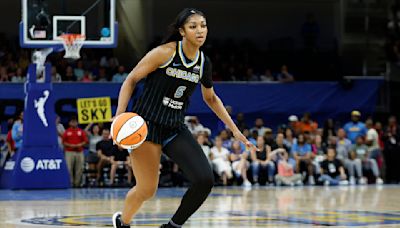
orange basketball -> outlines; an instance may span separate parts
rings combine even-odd
[[[135,149],[141,145],[145,140],[147,136],[148,131],[147,126],[145,121],[142,117],[135,113],[130,112],[126,112],[117,116],[113,121],[111,127],[111,134],[114,142],[118,145],[125,149]]]

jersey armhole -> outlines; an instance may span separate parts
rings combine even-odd
[[[159,68],[164,68],[170,64],[173,60],[176,54],[176,52],[175,50],[173,54],[170,58],[170,60],[169,58],[166,62],[159,66]]]
[[[201,57],[200,72],[200,80],[203,76],[204,68],[205,63],[204,65],[205,61],[205,57],[202,51],[201,53]]]

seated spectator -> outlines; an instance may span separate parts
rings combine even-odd
[[[188,128],[190,132],[194,135],[198,134],[201,131],[203,131],[204,127],[200,122],[197,116],[185,116],[184,120],[185,124]]]
[[[251,186],[251,184],[247,177],[247,171],[249,167],[249,162],[247,161],[248,157],[248,153],[244,150],[242,148],[239,141],[233,141],[230,156],[230,160],[232,164],[233,172],[237,178],[242,177],[243,181],[243,186],[247,187]]]
[[[294,82],[294,78],[293,75],[288,72],[288,68],[287,65],[282,65],[281,70],[281,72],[277,75],[277,79],[280,83],[281,82],[285,83]]]
[[[312,147],[312,152],[314,157],[313,159],[313,163],[315,168],[315,172],[316,174],[320,174],[321,173],[320,164],[326,157],[326,144],[322,142],[322,138],[320,135],[316,135],[313,140]]]
[[[83,61],[82,60],[78,60],[77,63],[76,68],[73,69],[73,73],[76,77],[76,81],[81,81],[84,75],[85,70],[84,69]]]
[[[276,135],[275,142],[275,147],[272,147],[272,150],[274,150],[278,148],[281,148],[288,152],[290,152],[290,148],[286,145],[284,139],[285,141],[284,135],[283,133],[279,133]]]
[[[227,80],[225,81],[240,81],[240,77],[238,77],[236,70],[234,66],[230,66],[228,69],[228,71],[225,77],[223,78]]]
[[[258,136],[263,136],[265,134],[266,128],[264,125],[264,122],[262,118],[257,118],[255,121],[255,123],[254,127],[250,129],[251,132],[256,131],[257,131]]]
[[[27,49],[21,49],[20,52],[20,54],[18,58],[16,59],[18,59],[18,63],[17,64],[20,68],[25,69],[29,66],[30,62],[28,55],[28,53]]]
[[[243,134],[251,143],[256,144],[256,138],[254,138],[249,129],[245,128],[242,132]]]
[[[372,170],[373,175],[376,179],[376,184],[383,184],[383,180],[380,178],[380,174],[379,169],[377,163],[375,159],[369,157],[369,153],[368,148],[366,144],[364,144],[364,140],[362,136],[358,136],[356,140],[356,144],[353,146],[352,151],[353,157],[355,157],[355,160],[359,160],[362,165],[361,173],[363,169],[366,170]],[[361,182],[362,184],[367,183],[366,178],[362,175],[361,175],[363,179]]]
[[[118,168],[122,168],[125,169],[128,175],[128,181],[127,179],[128,184],[132,184],[132,174],[131,170],[132,170],[128,151],[118,146],[114,145],[112,148],[111,162],[110,177],[110,183],[109,183],[111,186],[114,185],[115,181],[116,172]]]
[[[7,72],[7,68],[2,66],[0,68],[0,82],[7,82],[11,81],[9,80],[9,76]]]
[[[311,119],[310,113],[304,113],[303,117],[301,121],[298,125],[299,131],[304,134],[306,132],[308,132],[312,134],[315,134],[317,129],[318,129],[318,123],[312,120]]]
[[[85,71],[83,76],[80,81],[83,82],[92,82],[93,80],[93,78],[90,72],[89,71]]]
[[[278,153],[279,157],[278,166],[278,173],[275,177],[276,185],[279,186],[283,184],[289,186],[300,185],[304,184],[302,182],[302,178],[301,174],[295,174],[294,171],[294,166],[289,161],[289,154],[287,151],[283,150],[282,151]]]
[[[296,134],[300,133],[299,125],[300,123],[297,116],[295,115],[290,115],[288,118],[288,125],[291,130]]]
[[[343,128],[339,128],[337,132],[336,149],[337,154],[336,156],[342,163],[347,170],[348,171],[350,184],[353,185],[356,183],[355,175],[357,175],[358,180],[360,184],[364,184],[365,180],[362,177],[361,163],[358,159],[357,161],[353,156],[350,156],[352,145],[351,141],[346,137],[346,133]]]
[[[306,143],[305,138],[303,134],[299,134],[301,135],[298,135],[297,143],[292,146],[291,151],[296,161],[296,165],[297,173],[302,173],[306,172],[308,176],[308,182],[311,186],[315,184],[314,175],[314,169],[312,161],[313,160],[312,155],[312,149],[310,144]]]
[[[284,143],[291,151],[292,146],[297,143],[297,139],[298,138],[294,137],[292,129],[288,128],[287,128],[285,132],[285,136]]]
[[[367,131],[365,124],[360,121],[361,113],[358,111],[355,110],[351,112],[351,122],[346,123],[343,128],[344,128],[345,131],[348,139],[353,143],[351,144],[355,144],[356,138],[359,136],[365,136]]]
[[[320,135],[316,135],[313,137],[312,150],[313,154],[316,156],[325,156],[326,154],[326,148],[327,150],[326,142],[325,144],[322,140],[322,136]]]
[[[252,162],[251,164],[254,184],[259,184],[259,176],[260,172],[266,172],[268,179],[269,183],[272,184],[274,179],[275,173],[275,165],[270,155],[271,151],[271,147],[265,144],[264,138],[262,136],[258,136],[256,145],[258,150],[256,151],[251,151],[251,158]]]
[[[107,76],[107,72],[105,68],[103,67],[102,66],[99,70],[99,74],[96,80],[96,81],[101,82],[106,82],[108,81]]]
[[[125,67],[121,65],[118,68],[118,73],[114,74],[112,78],[112,82],[122,83],[126,78],[128,75],[125,71]]]
[[[22,83],[26,81],[26,77],[23,75],[23,71],[22,68],[18,67],[15,73],[16,74],[11,77],[11,82],[18,83]]]
[[[102,136],[102,140],[97,143],[96,145],[96,149],[99,160],[97,164],[97,183],[100,185],[102,178],[102,174],[101,176],[104,167],[111,164],[111,160],[113,143],[112,139],[110,139],[110,131],[107,129],[103,129]],[[103,183],[104,185],[104,181],[103,179]]]
[[[231,165],[229,159],[229,154],[230,154],[229,150],[223,147],[222,144],[223,143],[221,137],[217,136],[215,139],[215,146],[211,148],[211,157],[210,157],[213,167],[216,172],[221,178],[223,182],[223,185],[226,186],[228,182],[228,180],[232,178],[232,170]]]
[[[245,77],[247,81],[260,81],[259,77],[255,74],[253,69],[254,68],[250,67],[248,68],[247,68]]]
[[[51,81],[54,82],[62,82],[62,78],[60,74],[57,72],[57,68],[54,66],[52,66],[51,71],[51,78],[52,76]]]
[[[275,145],[276,146],[271,148],[273,152],[274,151],[277,149],[282,149],[287,152],[289,157],[287,158],[288,162],[292,164],[294,168],[295,166],[296,168],[296,162],[292,156],[291,158],[289,154],[290,152],[290,148],[286,146],[286,144],[284,142],[284,134],[282,133],[277,133],[275,141],[276,141]],[[272,160],[277,161],[278,158],[279,160],[279,156]]]
[[[76,75],[75,75],[72,67],[70,66],[68,66],[65,71],[65,73],[62,79],[62,81],[66,81],[73,82],[77,81],[77,79]]]
[[[221,131],[219,137],[220,135],[221,140],[223,141],[222,146],[227,149],[230,149],[232,146],[233,140],[230,134],[231,133],[226,130],[222,130],[224,131]]]
[[[269,145],[271,148],[275,148],[277,147],[274,137],[272,130],[273,129],[267,128],[266,129],[264,134],[264,138],[265,144]]]
[[[203,134],[204,136],[204,143],[202,143],[210,148],[213,147],[213,143],[211,139],[210,141],[211,130],[207,128],[204,128],[203,130],[198,133],[199,134]]]
[[[319,179],[319,181],[325,183],[323,184],[327,186],[330,185],[348,185],[348,181],[345,179],[347,178],[345,172],[342,162],[338,159],[336,157],[336,153],[335,148],[331,147],[327,149],[327,157],[321,164],[321,175]]]
[[[271,70],[267,68],[264,73],[264,74],[260,76],[260,80],[266,82],[268,82],[275,81],[274,76],[272,74]]]
[[[15,148],[15,152],[18,152],[22,146],[23,138],[23,117],[24,113],[22,112],[21,112],[16,119],[13,124],[11,133],[12,139],[14,142]]]

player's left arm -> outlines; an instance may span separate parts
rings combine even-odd
[[[212,74],[211,63],[207,57],[204,68],[204,72],[202,76],[201,83],[202,83],[201,90],[203,98],[205,102],[210,108],[218,117],[232,132],[236,139],[242,142],[251,150],[256,150],[256,147],[243,135],[235,124],[230,116],[226,110],[221,100],[216,94],[213,88],[211,77]]]

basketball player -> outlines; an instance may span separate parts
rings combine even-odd
[[[128,227],[132,218],[141,206],[143,202],[150,199],[156,192],[159,179],[158,175],[161,150],[179,165],[191,183],[191,187],[186,192],[179,207],[168,224],[164,224],[160,227],[181,227],[188,219],[202,204],[210,192],[213,185],[213,173],[207,160],[201,148],[184,124],[184,114],[189,104],[189,98],[200,81],[203,99],[215,113],[232,131],[235,137],[251,149],[255,149],[254,145],[249,142],[236,126],[225,109],[223,104],[214,91],[211,79],[211,62],[199,49],[204,43],[208,33],[206,19],[203,13],[195,9],[184,9],[177,17],[170,29],[170,34],[164,39],[163,44],[150,51],[137,65],[130,73],[121,87],[116,115],[125,112],[136,83],[147,76],[143,93],[132,110],[139,114],[147,121],[148,129],[148,135],[146,140],[141,146],[130,153],[134,175],[137,181],[136,186],[129,191],[126,197],[123,211],[115,213],[113,217],[113,224],[115,228],[123,228]]]

